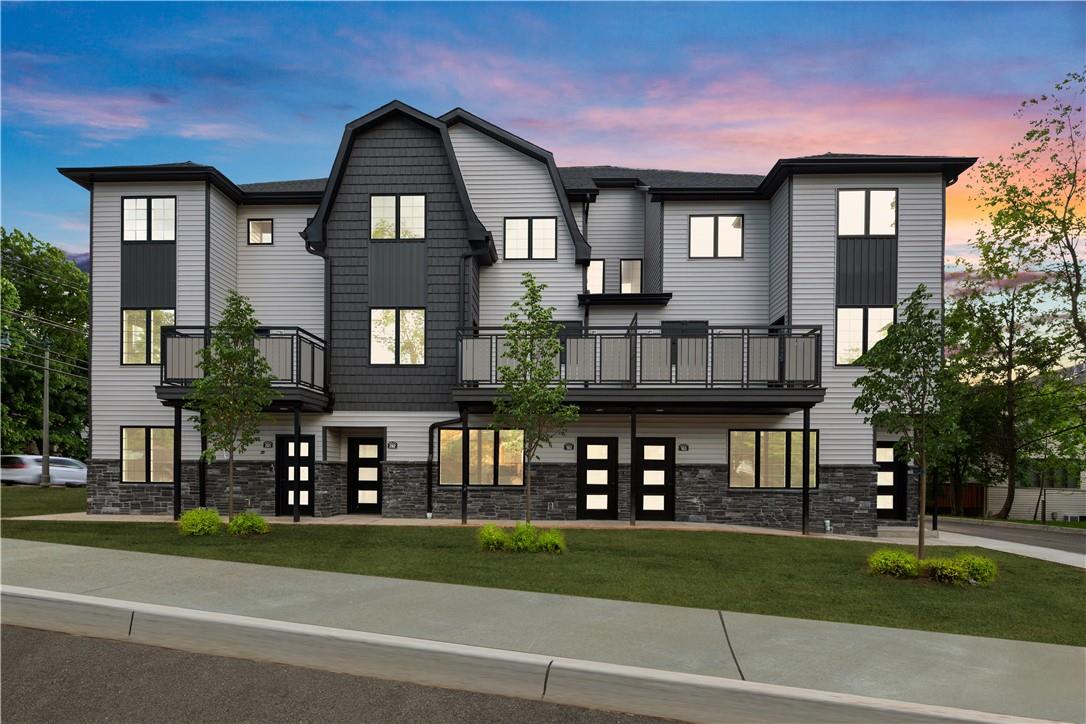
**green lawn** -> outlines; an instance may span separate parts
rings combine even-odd
[[[1046,522],[1038,520],[1024,520],[1012,519],[1007,522],[1060,527],[1086,529],[1086,521],[1048,521]]]
[[[170,524],[5,521],[3,536],[65,543],[322,570],[828,620],[1086,646],[1086,619],[1081,615],[1086,597],[1086,571],[997,552],[980,551],[998,561],[1000,578],[989,588],[947,587],[923,581],[900,581],[872,576],[865,570],[865,557],[879,545],[871,543],[696,531],[566,530],[570,553],[554,557],[532,554],[483,553],[475,549],[474,528],[307,525],[274,525],[270,535],[255,539],[237,539],[226,536],[199,539],[181,538]],[[950,554],[954,549],[936,548],[932,555]]]
[[[57,513],[77,512],[86,510],[86,488],[63,488],[14,485],[12,486],[0,486],[0,517],[6,518]]]

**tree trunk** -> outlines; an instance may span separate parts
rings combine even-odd
[[[954,515],[963,516],[964,478],[959,465],[953,465],[951,475],[952,508]]]
[[[920,467],[918,499],[919,499],[918,524],[918,548],[917,557],[922,560],[924,556],[925,538],[925,525],[927,493],[927,456],[926,451],[922,446],[919,457]]]
[[[234,451],[229,452],[228,467],[228,485],[227,483],[228,497],[227,506],[228,520],[232,522],[234,515]]]
[[[531,458],[529,457],[525,460],[524,473],[524,505],[525,519],[526,523],[531,524]]]

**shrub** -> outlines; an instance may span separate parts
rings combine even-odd
[[[923,560],[921,565],[923,573],[936,582],[958,585],[968,581],[966,569],[960,559],[940,558],[932,558]]]
[[[920,565],[916,556],[909,552],[901,549],[887,549],[875,550],[868,559],[869,569],[874,573],[882,575],[888,575],[900,578],[916,578],[920,572]]]
[[[981,555],[964,553],[956,557],[956,562],[961,566],[966,580],[972,584],[986,586],[995,580],[998,571],[996,563],[991,559]]]
[[[520,522],[516,526],[509,539],[508,549],[517,552],[530,552],[538,549],[539,531],[532,524],[525,522]]]
[[[242,512],[237,515],[228,523],[228,534],[236,536],[247,536],[257,534],[265,534],[269,532],[270,528],[267,522],[263,517],[256,513],[250,512]]]
[[[192,536],[215,535],[220,532],[221,522],[217,510],[205,508],[193,508],[182,513],[178,525],[181,535]]]
[[[567,545],[563,535],[558,529],[551,529],[540,534],[537,541],[537,550],[547,553],[558,554],[564,553],[567,549]]]
[[[492,524],[486,524],[477,532],[477,538],[480,548],[487,551],[499,551],[504,550],[509,547],[510,537],[508,532]]]

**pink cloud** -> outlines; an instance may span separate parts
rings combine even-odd
[[[4,114],[27,116],[44,125],[79,127],[86,137],[95,140],[111,140],[129,137],[145,130],[150,126],[150,115],[169,104],[169,100],[157,94],[141,93],[90,93],[53,91],[22,85],[11,85],[4,89]]]
[[[251,125],[231,122],[197,122],[182,124],[175,134],[183,138],[200,140],[223,141],[266,140],[274,137],[264,130]]]

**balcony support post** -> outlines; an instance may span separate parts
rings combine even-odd
[[[803,410],[802,464],[802,534],[807,535],[809,531],[809,498],[810,476],[810,416],[811,410],[810,406],[805,406]]]
[[[181,509],[181,489],[182,467],[181,451],[182,435],[182,407],[179,402],[174,408],[174,430],[173,453],[173,520],[179,520]]]
[[[466,408],[461,410],[461,474],[462,478],[461,485],[461,521],[462,525],[467,525],[467,495],[469,471],[469,414]]]
[[[301,487],[300,482],[301,459],[302,459],[300,446],[301,440],[300,414],[299,407],[295,406],[293,410],[293,448],[294,452],[293,461],[294,474],[293,479],[294,484],[293,511],[293,522],[298,523],[300,520],[300,497]]]
[[[201,456],[199,462],[199,476],[198,483],[199,507],[206,507],[207,462],[204,457],[207,447],[207,437],[201,434],[200,441],[200,446]]]
[[[638,479],[637,430],[637,408],[631,408],[630,413],[630,470],[629,519],[631,527],[636,525],[636,480]]]

